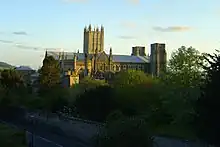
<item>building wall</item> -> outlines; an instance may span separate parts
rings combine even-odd
[[[151,67],[151,73],[154,75],[159,76],[162,72],[166,70],[167,55],[165,47],[165,44],[155,43],[156,44],[151,44],[151,53],[150,57]]]

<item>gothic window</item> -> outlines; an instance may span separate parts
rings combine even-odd
[[[119,71],[119,67],[120,66],[116,65],[116,71]]]
[[[123,69],[126,69],[126,65],[123,65]]]
[[[113,70],[114,72],[115,70],[115,65],[112,66]]]
[[[140,64],[139,66],[138,64],[138,68],[140,71],[142,66]]]

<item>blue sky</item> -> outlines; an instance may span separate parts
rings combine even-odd
[[[4,61],[16,65],[28,65],[32,67],[37,68],[41,65],[45,50],[43,48],[62,48],[66,51],[76,51],[79,49],[82,53],[83,39],[83,29],[85,25],[91,24],[94,26],[104,25],[105,31],[105,48],[107,53],[111,45],[114,54],[130,54],[132,45],[142,45],[146,46],[147,54],[149,49],[150,44],[156,42],[166,43],[169,56],[173,50],[178,48],[183,45],[186,46],[193,46],[201,52],[214,52],[215,49],[219,49],[220,19],[220,0],[129,0],[42,0],[0,0],[0,61]]]

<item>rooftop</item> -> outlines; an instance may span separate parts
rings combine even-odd
[[[150,62],[149,57],[150,56],[139,56],[123,55],[112,55],[113,57],[113,62],[131,63],[148,63]],[[64,60],[73,60],[75,53],[77,56],[77,60],[79,61],[83,61],[84,59],[84,53],[80,53],[68,52],[58,52],[48,51],[47,54],[49,56],[53,56],[57,61],[59,58],[59,56],[64,58]]]

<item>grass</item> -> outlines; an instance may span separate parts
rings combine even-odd
[[[167,125],[165,126],[161,126],[156,129],[155,128],[155,133],[160,136],[165,136],[173,138],[175,138],[187,140],[197,140],[197,138],[195,134],[190,127],[185,126],[171,125]]]
[[[4,124],[0,124],[0,146],[3,147],[27,147],[25,140],[25,132],[23,131],[18,130],[14,128],[12,128]]]

